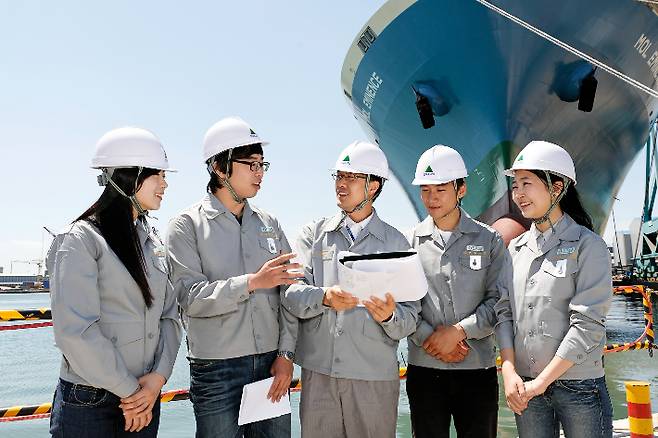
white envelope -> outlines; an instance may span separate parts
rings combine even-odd
[[[338,255],[338,281],[341,288],[357,297],[360,301],[369,300],[372,295],[385,300],[385,293],[391,293],[396,302],[413,301],[419,300],[427,293],[428,285],[419,256],[413,251],[359,255],[346,251],[341,251]]]
[[[266,397],[274,379],[274,377],[244,385],[238,419],[238,425],[242,425],[272,418],[291,413],[291,408],[288,391],[279,402],[274,403]]]

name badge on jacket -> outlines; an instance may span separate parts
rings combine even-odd
[[[480,270],[482,267],[482,256],[480,255],[470,255],[469,265],[472,270]]]
[[[267,238],[268,248],[270,252],[270,253],[275,254],[277,253],[277,250],[275,242],[273,238]]]
[[[562,260],[557,260],[555,265],[556,269],[556,276],[562,278],[566,276],[566,271],[567,259],[560,259]]]

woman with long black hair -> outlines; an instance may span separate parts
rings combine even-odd
[[[567,438],[612,437],[612,407],[605,381],[602,356],[606,340],[606,317],[612,298],[611,264],[607,245],[592,229],[592,221],[582,205],[575,188],[576,178],[574,163],[567,151],[557,145],[543,141],[533,141],[524,148],[506,174],[513,177],[512,198],[525,218],[532,220],[531,229],[510,242],[511,268],[501,282],[506,285],[497,308],[499,322],[496,330],[503,359],[502,371],[508,405],[516,414],[516,423],[520,438],[557,438],[561,426]]]
[[[106,133],[98,142],[91,166],[102,171],[98,182],[106,187],[98,200],[74,222],[68,231],[57,236],[50,249],[47,262],[51,277],[51,296],[55,341],[62,353],[60,377],[54,396],[50,430],[53,437],[157,437],[160,410],[159,397],[161,388],[170,376],[180,343],[181,335],[176,303],[164,260],[164,246],[146,220],[149,211],[159,209],[166,187],[165,172],[170,170],[165,152],[159,140],[150,132],[140,128],[119,128]]]

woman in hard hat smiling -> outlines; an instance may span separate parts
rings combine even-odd
[[[180,343],[181,335],[175,295],[167,277],[163,244],[145,220],[148,211],[159,209],[166,187],[165,172],[170,170],[165,152],[159,140],[150,132],[140,128],[120,128],[107,133],[98,142],[91,167],[103,170],[98,182],[106,187],[99,199],[75,221],[68,231],[55,237],[46,261],[51,275],[51,298],[55,341],[63,355],[59,383],[55,391],[50,430],[52,436],[77,438],[107,436],[156,437],[158,428],[160,408],[160,390],[171,374]]]
[[[612,298],[612,287],[610,257],[606,244],[592,229],[592,221],[582,206],[575,188],[576,177],[574,164],[568,152],[559,146],[545,141],[532,141],[522,150],[506,174],[513,177],[512,198],[525,217],[533,221],[529,230],[510,242],[509,249],[512,260],[512,269],[502,281],[509,293],[505,292],[497,306],[499,321],[496,333],[503,348],[513,348],[514,356],[504,358],[503,375],[508,404],[515,413],[518,432],[521,438],[558,437],[560,425],[567,438],[612,437],[612,407],[605,381],[602,355],[606,340],[606,317]]]
[[[465,195],[467,171],[463,159],[457,151],[447,146],[437,145],[424,152],[420,157],[412,184],[420,186],[420,196],[428,214],[427,218],[412,230],[411,246],[418,251],[429,285],[428,294],[421,300],[422,308],[416,332],[409,337],[409,365],[406,385],[410,404],[412,429],[415,437],[449,437],[451,418],[454,422],[458,437],[495,438],[497,429],[498,385],[495,362],[493,329],[496,323],[495,306],[500,296],[497,285],[499,272],[505,260],[505,247],[502,238],[490,227],[474,220],[460,208],[461,200]]]

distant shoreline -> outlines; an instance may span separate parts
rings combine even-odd
[[[48,293],[51,291],[48,289],[0,289],[0,294],[21,294],[40,293]]]

